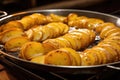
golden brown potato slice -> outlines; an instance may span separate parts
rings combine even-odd
[[[47,16],[47,21],[50,22],[65,22],[66,18],[66,17],[54,14],[55,13],[52,13]]]
[[[67,18],[68,22],[71,21],[75,20],[78,16],[76,13],[72,13],[68,14]]]
[[[67,34],[63,36],[71,45],[70,48],[75,49],[76,49],[76,44],[73,38],[71,38],[69,34]]]
[[[113,49],[115,49],[116,53],[117,52],[119,60],[120,58],[120,48],[119,44],[118,44],[114,41],[110,41],[112,40],[108,41],[103,42],[105,43],[110,44]]]
[[[91,49],[86,49],[84,52],[83,50],[84,56],[88,57],[89,60],[86,59],[86,63],[84,62],[83,61],[84,65],[87,63],[87,65],[95,65],[99,64],[99,59],[96,53],[97,52],[95,52]]]
[[[115,59],[115,55],[112,55],[114,54],[110,52],[112,51],[113,53],[113,50],[110,50],[112,49],[106,46],[100,46],[98,47],[104,48],[102,49],[106,52],[108,63],[113,62]]]
[[[69,21],[68,24],[69,26],[77,28],[85,28],[85,25],[88,20],[88,18],[84,16],[79,16],[81,17],[78,17],[74,20]]]
[[[57,39],[63,43],[63,45],[64,43],[66,47],[71,47],[70,41],[69,43],[68,40],[67,40],[63,37],[57,37],[59,38],[55,38]]]
[[[34,25],[35,25],[35,22],[33,18],[29,16],[26,16],[24,17],[20,20],[18,21],[21,22],[24,28],[24,30],[26,30],[30,28]]]
[[[34,13],[30,15],[30,18],[31,16],[34,21],[36,25],[39,24],[43,24],[48,23],[46,16],[42,14],[38,13]]]
[[[83,53],[85,52],[81,53],[80,52],[81,60],[81,66],[88,66],[96,64],[95,63],[95,57],[87,53]]]
[[[34,57],[41,55],[45,54],[43,53],[45,52],[43,47],[41,43],[37,42],[29,42],[25,43],[21,48],[21,52],[20,50],[21,57],[23,54],[23,58],[26,58],[24,59],[29,60],[33,58]]]
[[[103,62],[103,58],[101,54],[98,50],[93,47],[92,49],[91,47],[91,51],[97,56],[98,60],[98,64],[102,64]]]
[[[8,51],[19,51],[22,45],[26,44],[24,43],[31,41],[26,37],[15,37],[17,38],[13,38],[6,42],[5,45],[5,50]]]
[[[12,28],[4,31],[0,34],[1,38],[0,40],[3,44],[7,42],[9,40],[16,37],[25,36],[24,32],[20,29],[18,28]]]
[[[48,52],[59,48],[59,43],[54,40],[56,39],[48,39],[44,41],[43,40],[42,44],[45,49],[45,53],[47,53]]]
[[[101,44],[103,45],[97,45],[103,48],[108,51],[111,56],[111,61],[110,59],[111,62],[118,61],[118,58],[116,59],[117,54],[114,49],[112,49],[109,45],[105,44]]]
[[[68,51],[60,50],[62,49],[58,49],[56,50],[51,51],[45,55],[45,64],[56,65],[60,65],[69,66],[73,64],[72,61],[72,59],[75,59],[73,58],[72,57],[69,53]]]
[[[89,18],[87,22],[86,23],[85,27],[88,29],[95,30],[95,28],[99,26],[99,25],[104,23],[104,21],[100,19],[94,18]]]
[[[33,30],[32,39],[30,40],[35,41],[41,41],[41,40],[43,36],[43,31],[42,31],[40,26],[38,27],[36,27],[31,30]],[[29,33],[29,35],[30,35],[30,34]]]
[[[109,22],[106,22],[101,24],[97,27],[96,27],[95,31],[98,33],[102,33],[100,32],[105,28],[109,26],[109,28],[112,28],[116,26],[114,24]]]
[[[81,56],[80,58],[79,53],[77,53],[74,49],[70,48],[61,48],[62,50],[69,51],[72,56],[74,57],[77,64],[75,65],[80,66],[81,64]]]
[[[110,25],[106,26],[104,27],[106,28],[103,28],[100,34],[100,36],[102,39],[106,38],[105,35],[105,33],[112,29],[117,28],[114,26],[110,26],[112,25],[108,26]]]
[[[118,34],[119,33],[120,35],[120,28],[116,27],[116,28],[111,29],[107,31],[104,35],[105,38],[107,38],[107,37],[112,35],[113,34],[117,33]]]
[[[30,61],[35,63],[44,64],[45,64],[45,55],[40,55],[42,56],[37,56],[31,59]]]
[[[11,21],[1,26],[0,30],[1,32],[8,29],[15,28],[19,28],[23,30],[23,26],[22,23],[21,23],[17,20],[13,21]]]
[[[114,61],[118,61],[119,57],[119,55],[116,49],[117,48],[111,47],[113,46],[109,44],[104,42],[102,42],[98,44],[98,46],[102,46],[109,47],[111,50],[111,52],[115,58]]]
[[[34,30],[30,29],[24,32],[29,39],[32,40],[33,38],[33,31]]]
[[[101,54],[103,61],[102,59],[102,64],[104,64],[108,63],[107,56],[106,52],[101,48],[98,46],[96,46],[93,48],[97,50],[95,51],[97,51]]]

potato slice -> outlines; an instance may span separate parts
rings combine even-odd
[[[116,49],[117,48],[111,47],[113,46],[107,43],[102,42],[98,44],[98,46],[102,46],[109,47],[112,51],[111,52],[114,56],[115,57],[114,61],[118,61],[119,57],[118,55],[119,55]]]
[[[82,52],[84,53],[86,57],[89,57],[87,58],[91,61],[86,60],[86,63],[89,65],[95,65],[99,64],[99,59],[96,53],[97,52],[93,52],[95,51],[91,49],[87,49],[84,51]]]
[[[16,37],[25,36],[25,35],[21,29],[17,28],[12,28],[4,31],[0,34],[1,38],[1,40],[0,41],[4,44],[5,43],[9,40]]]
[[[45,52],[43,47],[41,43],[35,42],[29,42],[25,43],[21,48],[21,52],[20,50],[21,57],[23,54],[23,57],[27,60],[29,60],[33,58],[34,57],[41,55],[45,54],[43,53]]]
[[[71,48],[61,48],[62,50],[69,51],[72,56],[74,57],[77,64],[75,65],[80,66],[81,64],[81,59],[79,55],[79,53],[78,53],[74,50]]]
[[[22,23],[21,23],[17,20],[13,21],[11,21],[1,26],[0,30],[1,32],[8,29],[14,28],[18,28],[24,30],[23,27]]]
[[[63,45],[64,43],[66,47],[71,47],[70,41],[69,43],[68,40],[67,40],[63,37],[57,37],[59,38],[55,38],[57,39],[63,43]]]
[[[100,32],[105,28],[109,26],[109,28],[112,28],[116,26],[114,24],[109,22],[104,22],[106,23],[103,23],[97,27],[96,27],[95,31],[98,33],[102,33]]]
[[[59,48],[59,43],[54,40],[56,39],[48,39],[44,41],[43,40],[42,44],[45,49],[45,53],[49,53],[48,52]]]
[[[109,45],[105,44],[101,44],[103,45],[98,45],[108,51],[111,56],[110,62],[111,60],[111,62],[118,61],[118,58],[116,59],[117,54],[116,53],[114,50],[115,49],[112,49]]]
[[[75,20],[69,21],[68,25],[72,27],[79,28],[85,28],[85,25],[88,20],[88,18],[84,16],[79,16],[81,17],[77,17]]]
[[[43,41],[49,38],[51,38],[51,35],[52,31],[51,33],[52,30],[44,26],[41,28],[42,34],[42,39],[41,37],[40,41]]]
[[[110,44],[113,49],[115,49],[116,53],[117,52],[119,60],[120,58],[120,48],[119,44],[118,44],[115,42],[110,40],[110,41],[103,42],[109,44]]]
[[[66,18],[66,17],[58,15],[52,13],[46,17],[50,17],[46,19],[49,21],[47,22],[65,22]]]
[[[70,48],[75,49],[76,49],[76,44],[74,40],[74,39],[71,38],[69,34],[67,34],[63,36],[66,40],[68,40],[71,45]]]
[[[24,30],[30,29],[34,24],[35,26],[35,22],[33,18],[29,16],[26,16],[24,17],[20,20],[18,21],[21,22],[24,28]]]
[[[111,35],[119,32],[120,35],[120,29],[116,27],[116,28],[111,29],[107,31],[104,35],[105,38],[107,38],[108,36],[112,36]]]
[[[39,26],[32,29],[33,30],[32,39],[30,40],[35,41],[41,41],[41,40],[43,37],[43,31],[41,30],[41,26]],[[30,35],[30,34],[29,33],[29,35]]]
[[[62,49],[59,49],[51,51],[45,55],[45,64],[58,65],[62,65],[69,66],[73,64],[71,59],[74,59],[70,57],[72,57],[69,53],[68,51],[60,50]]]
[[[45,25],[53,29],[55,33],[53,37],[57,37],[60,33],[60,31],[58,27],[60,27],[55,25],[58,24],[54,22],[52,23],[47,24],[49,25]]]
[[[81,66],[87,66],[94,65],[95,64],[95,60],[94,56],[90,55],[91,54],[85,53],[84,52],[80,54],[81,58]]]
[[[38,13],[34,13],[28,16],[32,17],[30,18],[34,18],[33,19],[36,25],[39,24],[43,24],[48,23],[46,16],[42,14]]]
[[[97,56],[98,60],[98,64],[102,64],[103,63],[103,59],[102,55],[98,50],[93,47],[92,49],[91,47],[91,51]]]
[[[75,13],[70,13],[67,17],[68,22],[70,21],[77,20],[75,19],[79,16]]]
[[[86,25],[85,25],[87,29],[95,30],[96,27],[101,26],[99,25],[104,23],[104,21],[103,20],[95,18],[89,18],[87,22],[86,21]]]
[[[44,64],[45,64],[45,55],[40,55],[42,56],[37,56],[31,59],[30,61],[35,63]]]
[[[105,33],[114,28],[116,27],[112,26],[105,26],[107,27],[103,28],[100,34],[100,36],[102,39],[106,38],[105,35]]]
[[[24,43],[31,41],[26,37],[15,37],[17,38],[13,38],[6,42],[5,45],[5,50],[8,51],[19,51],[22,45],[26,44]]]
[[[33,31],[34,30],[30,29],[24,32],[31,41],[33,38]]]

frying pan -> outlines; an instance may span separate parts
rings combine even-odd
[[[58,66],[54,65],[40,64],[35,63],[25,60],[18,58],[17,55],[19,53],[13,53],[5,52],[5,51],[1,49],[0,52],[0,56],[4,56],[4,57],[22,67],[32,70],[41,71],[41,70],[46,71],[57,73],[61,73],[76,74],[93,74],[103,71],[108,70],[112,68],[112,69],[116,69],[120,70],[120,68],[119,67],[115,67],[116,65],[118,66],[120,65],[120,61],[111,63],[98,65],[86,66]],[[4,24],[12,20],[20,19],[24,16],[29,15],[33,13],[40,13],[46,15],[51,14],[49,13],[54,13],[54,14],[66,16],[70,13],[75,13],[79,15],[80,16],[85,16],[94,18],[98,18],[104,20],[106,22],[111,22],[118,26],[119,28],[120,26],[120,18],[112,15],[102,13],[98,12],[88,11],[84,10],[80,10],[66,9],[51,9],[47,10],[39,10],[29,11],[21,12],[10,15],[7,16],[0,19],[0,25]]]

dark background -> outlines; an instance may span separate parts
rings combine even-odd
[[[106,13],[112,14],[111,13],[116,11],[119,10],[120,10],[120,0],[0,0],[0,10],[1,10],[5,11],[10,14],[23,11],[30,10],[46,9],[51,9],[55,8],[54,9],[58,8],[62,9],[66,8],[64,9],[76,9],[89,10],[101,12]],[[72,5],[70,2],[72,1],[74,1]],[[75,1],[78,1],[76,5]]]

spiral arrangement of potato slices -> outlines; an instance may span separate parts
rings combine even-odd
[[[23,30],[27,30],[34,26],[35,25],[41,25],[46,24],[52,22],[65,22],[68,20],[66,18],[68,17],[61,16],[54,14],[52,14],[52,13],[46,16],[40,13],[34,13],[32,14],[31,14],[27,16],[25,16],[18,20],[10,21],[8,23],[4,24],[0,27],[0,32],[1,32],[7,29],[14,28],[19,28]]]
[[[28,38],[32,40],[33,41],[43,41],[50,38],[53,38],[61,36],[64,34],[65,34],[69,31],[69,27],[65,24],[60,22],[53,22],[49,23],[47,25],[41,26],[36,26],[33,28],[32,28],[25,32],[27,34]]]
[[[10,51],[12,52],[19,51],[19,57],[36,63],[45,64],[55,65],[76,66],[86,66],[103,64],[115,62],[120,60],[120,28],[115,25],[114,23],[108,22],[104,22],[103,20],[95,18],[90,18],[86,16],[78,16],[77,14],[73,13],[68,14],[68,16],[62,16],[51,13],[51,14],[45,16],[45,15],[39,13],[35,13],[24,17],[19,20],[14,20],[2,25],[0,28],[0,41],[4,46],[6,51]],[[96,33],[100,38],[100,40],[97,45],[90,47],[89,47],[91,43],[94,43],[96,37]]]
[[[73,49],[76,50],[84,49],[90,45],[90,43],[94,42],[96,34],[95,36],[95,34],[92,30],[84,29],[78,29],[76,30],[70,31],[70,32],[60,37],[53,39],[48,39],[44,41],[42,42],[44,43],[42,43],[45,48],[46,52],[50,52],[49,51],[65,47],[68,47]]]

